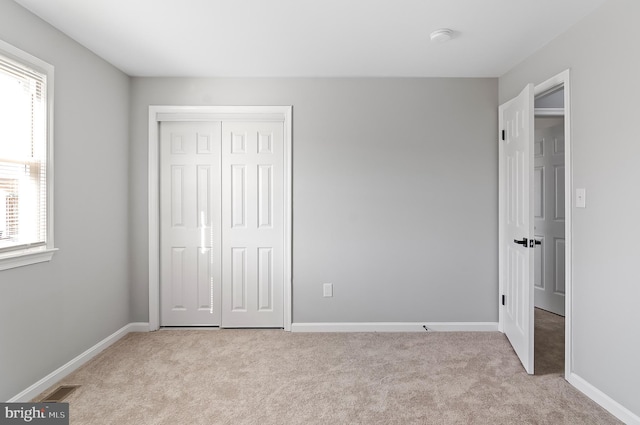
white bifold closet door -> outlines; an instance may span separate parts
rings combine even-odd
[[[161,326],[279,327],[283,326],[284,247],[284,157],[283,122],[162,122],[160,134],[160,224],[160,268]]]
[[[221,170],[220,166],[221,150],[221,123],[162,122],[160,134],[160,276],[160,325],[165,326],[212,326],[221,324]]]
[[[223,204],[222,215],[223,279],[222,309],[223,327],[283,327],[283,300],[284,220],[283,201],[284,191],[284,168],[283,123],[238,123],[223,123],[222,144],[222,190]]]

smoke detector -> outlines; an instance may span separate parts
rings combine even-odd
[[[443,43],[448,41],[452,39],[453,35],[453,31],[450,29],[445,28],[441,28],[432,32],[430,35],[430,38],[433,43]]]

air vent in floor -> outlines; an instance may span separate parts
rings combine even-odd
[[[50,403],[61,402],[77,389],[80,385],[64,385],[60,386],[42,400],[39,402],[44,403]]]

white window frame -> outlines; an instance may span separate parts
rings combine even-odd
[[[4,270],[50,261],[56,249],[54,243],[54,201],[53,197],[54,191],[53,180],[54,176],[53,165],[53,134],[54,76],[54,67],[47,63],[5,42],[0,39],[0,54],[10,58],[47,76],[46,91],[47,98],[46,129],[47,144],[46,177],[47,190],[46,245],[33,248],[20,248],[0,253],[0,270]]]

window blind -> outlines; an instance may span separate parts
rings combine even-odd
[[[47,183],[46,90],[46,75],[0,54],[0,252],[44,245],[47,241]]]

